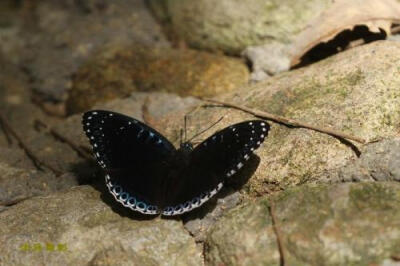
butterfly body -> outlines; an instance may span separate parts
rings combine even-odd
[[[189,142],[185,142],[177,149],[160,133],[148,126],[133,118],[113,112],[98,110],[94,110],[84,113],[83,118],[83,128],[92,145],[97,162],[106,172],[105,182],[110,192],[118,202],[132,210],[151,215],[161,214],[167,216],[182,214],[200,206],[217,193],[223,186],[225,179],[230,177],[245,164],[251,154],[261,143],[268,134],[269,126],[266,122],[259,120],[247,121],[230,126],[216,133],[195,147]]]

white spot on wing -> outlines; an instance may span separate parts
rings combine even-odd
[[[136,198],[131,196],[128,192],[124,191],[122,187],[115,183],[113,184],[109,175],[106,175],[105,179],[107,187],[109,191],[114,197],[114,198],[124,206],[136,211],[140,212],[144,214],[155,214],[159,213],[156,206],[150,205],[148,205],[144,202],[137,201]],[[139,203],[142,206],[138,206]]]
[[[223,182],[220,182],[217,186],[217,187],[205,193],[201,193],[201,195],[192,199],[192,200],[188,201],[183,204],[179,204],[175,206],[169,206],[165,208],[162,212],[162,215],[167,216],[171,216],[185,213],[191,210],[200,206],[210,199],[213,196],[223,187]],[[187,205],[186,207],[184,206]]]

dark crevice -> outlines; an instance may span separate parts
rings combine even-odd
[[[335,38],[327,42],[322,42],[312,48],[307,52],[300,58],[300,63],[291,68],[297,68],[302,67],[307,65],[321,60],[345,50],[349,49],[355,46],[362,44],[366,44],[374,41],[386,39],[387,35],[385,31],[381,28],[379,33],[371,32],[367,26],[363,25],[359,25],[350,30],[345,30],[336,35]]]

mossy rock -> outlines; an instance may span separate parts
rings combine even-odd
[[[155,13],[161,21],[168,22],[176,33],[193,47],[211,50],[220,50],[234,54],[238,54],[246,47],[274,42],[285,43],[290,43],[292,38],[306,27],[308,22],[330,6],[333,2],[326,0],[322,1],[308,0],[285,0],[281,1],[273,0],[255,0],[245,1],[223,0],[219,1],[207,0],[190,1],[178,0],[150,0],[150,5]]]
[[[207,248],[206,259],[210,265],[279,265],[280,257],[277,242],[277,237],[272,223],[270,207],[272,202],[277,227],[280,233],[280,238],[285,254],[284,260],[287,265],[377,265],[393,262],[391,257],[400,255],[400,184],[393,182],[384,182],[380,183],[352,183],[314,186],[306,185],[289,189],[271,198],[265,197],[255,202],[248,202],[231,211],[212,228],[206,243]]]
[[[15,205],[0,213],[0,255],[0,262],[4,265],[99,265],[108,261],[120,262],[122,258],[127,258],[126,265],[202,265],[201,255],[193,239],[178,221],[157,219],[149,220],[129,217],[133,213],[128,213],[109,203],[115,200],[102,196],[100,192],[89,186],[79,186],[66,191],[45,196],[32,198]],[[55,250],[48,250],[48,244],[55,245]],[[57,249],[59,244],[63,246],[61,251]]]
[[[400,69],[398,63],[400,59],[400,46],[399,42],[382,41],[352,49],[310,66],[278,75],[266,81],[240,88],[233,93],[226,94],[218,99],[294,119],[317,127],[333,129],[368,140],[397,136],[400,129]],[[258,168],[244,189],[254,196],[265,193],[267,188],[271,190],[308,182],[316,175],[341,167],[351,160],[357,158],[356,148],[362,152],[362,144],[353,142],[353,147],[342,140],[323,133],[301,128],[290,128],[273,122],[268,138],[256,153],[261,159]],[[188,134],[192,135],[222,116],[227,117],[216,126],[215,130],[254,117],[237,110],[221,108],[200,108],[191,114],[192,118]],[[165,119],[166,127],[171,137],[178,139],[179,135],[175,129],[181,124],[181,120]]]

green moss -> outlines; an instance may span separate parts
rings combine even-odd
[[[355,86],[359,84],[365,78],[361,70],[359,69],[358,69],[354,72],[350,73],[346,76],[343,78],[343,82],[347,84],[349,86]]]
[[[318,105],[325,105],[327,102],[333,104],[340,104],[348,97],[352,90],[352,88],[364,80],[364,75],[360,69],[358,69],[353,72],[343,75],[335,74],[331,72],[325,77],[324,81],[311,77],[307,80],[302,80],[299,85],[290,89],[278,92],[274,94],[268,104],[268,109],[269,111],[279,115],[291,115],[291,113],[297,110],[302,110],[314,107],[318,107]],[[321,101],[321,99],[326,99],[326,101]]]
[[[303,186],[293,187],[283,191],[277,195],[276,202],[277,209],[281,209],[283,210],[289,208],[290,216],[292,217],[296,217],[304,223],[304,234],[313,235],[317,232],[324,226],[326,219],[330,216],[330,211],[326,207],[331,205],[331,200],[328,195],[329,186],[323,185],[315,186],[311,185],[307,185]],[[310,213],[312,213],[312,217],[310,217]]]
[[[363,209],[388,210],[395,208],[400,210],[400,195],[387,187],[382,185],[378,183],[366,183],[362,186],[358,186],[352,189],[350,193],[350,197],[351,201],[355,208],[359,209]]]

